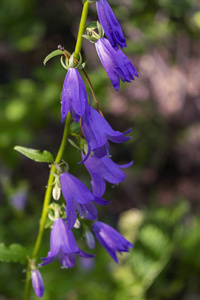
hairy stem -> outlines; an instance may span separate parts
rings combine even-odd
[[[36,259],[38,255],[41,245],[45,227],[46,217],[47,219],[48,210],[47,208],[50,203],[51,199],[52,191],[52,184],[54,180],[54,175],[53,177],[52,172],[56,172],[55,166],[53,164],[52,166],[49,175],[46,192],[45,194],[43,207],[42,212],[39,229],[37,237],[32,255],[31,259]],[[84,4],[81,18],[80,23],[75,50],[75,59],[77,59],[78,60],[82,45],[83,38],[82,37],[85,31],[85,26],[88,12],[89,8],[89,3],[86,1]],[[55,161],[56,163],[60,163],[66,146],[69,133],[69,128],[71,121],[71,116],[69,112],[68,114],[65,122],[65,126],[63,135],[59,150],[58,151]],[[29,300],[30,290],[30,286],[31,272],[29,264],[28,263],[26,275],[26,280],[24,294],[24,300]]]

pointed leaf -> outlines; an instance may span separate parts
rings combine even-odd
[[[63,52],[62,51],[58,49],[59,50],[56,50],[52,52],[48,55],[46,57],[43,62],[44,65],[46,65],[47,61],[54,57],[59,55],[63,55]]]
[[[82,149],[76,145],[71,139],[68,139],[69,143],[75,148],[79,150]]]
[[[85,38],[91,42],[94,43],[99,39],[88,35],[82,35],[83,38]]]
[[[0,246],[0,261],[3,262],[17,262],[22,264],[26,264],[27,262],[27,258],[28,254],[26,249],[20,245],[18,244],[13,244],[9,246],[11,247],[6,247],[5,244],[1,243]]]
[[[15,146],[14,149],[15,150],[19,152],[29,158],[37,162],[48,162],[53,163],[54,161],[54,159],[51,153],[45,150],[42,152],[39,150],[23,147],[19,146]]]

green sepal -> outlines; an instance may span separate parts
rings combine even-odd
[[[91,42],[94,43],[99,39],[89,35],[82,35],[83,38],[85,38]]]
[[[71,139],[68,139],[69,143],[75,148],[79,150],[81,150],[81,148],[74,143]]]
[[[19,152],[29,158],[37,162],[41,162],[52,163],[54,162],[54,158],[51,153],[45,150],[42,152],[39,150],[23,147],[19,146],[15,146],[14,149],[15,150]]]
[[[91,29],[96,29],[97,27],[97,21],[93,21],[91,22],[86,26],[86,30]]]
[[[77,68],[81,70],[84,69],[87,63],[87,61],[84,62]]]
[[[67,70],[68,70],[68,62],[66,59],[64,63],[63,58],[63,56],[61,56],[60,61],[62,66]]]
[[[97,21],[97,26],[99,37],[100,38],[104,37],[104,32],[103,28],[100,23],[100,22]]]
[[[26,264],[27,262],[27,258],[28,254],[26,248],[18,244],[12,244],[8,247],[4,246],[6,245],[2,243],[0,245],[0,261],[3,262],[13,262],[22,264]]]
[[[59,50],[55,50],[48,55],[46,57],[43,62],[44,65],[46,65],[47,61],[54,57],[59,55],[63,55],[63,52],[62,51],[58,49]]]
[[[75,122],[72,122],[70,126],[69,131],[70,134],[75,133],[79,133],[80,131],[80,124]]]

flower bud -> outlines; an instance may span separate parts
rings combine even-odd
[[[86,240],[87,244],[90,249],[94,249],[95,245],[95,240],[93,235],[91,231],[87,230],[85,233]]]
[[[80,221],[77,219],[76,220],[76,221],[74,225],[74,228],[79,229],[81,225]]]
[[[35,293],[40,299],[43,295],[44,293],[44,285],[42,277],[38,269],[33,269],[32,271],[31,269],[31,273],[32,285]]]
[[[61,189],[58,184],[57,181],[54,186],[52,191],[52,195],[54,199],[55,200],[59,200],[61,193]]]

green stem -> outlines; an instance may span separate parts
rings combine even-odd
[[[44,232],[46,219],[47,218],[48,210],[47,208],[50,203],[51,199],[52,191],[52,184],[54,180],[54,177],[51,172],[55,173],[56,169],[54,165],[52,165],[51,168],[47,185],[46,193],[45,194],[42,213],[40,223],[39,229],[37,237],[32,255],[32,260],[36,258],[41,246],[41,244]],[[60,147],[58,151],[58,153],[56,157],[55,162],[58,163],[61,161],[63,154],[64,150],[66,146],[69,133],[69,128],[71,120],[71,116],[69,112],[68,114],[65,122],[65,126],[63,135]],[[30,289],[30,284],[31,272],[29,264],[27,267],[26,281],[25,286],[24,296],[24,300],[28,300],[29,299]]]
[[[43,208],[41,217],[39,229],[37,237],[31,259],[36,259],[41,246],[43,236],[45,227],[46,217],[47,219],[48,210],[47,208],[50,203],[51,199],[52,191],[52,184],[54,180],[54,176],[52,174],[53,171],[55,173],[56,170],[54,165],[52,165],[50,172],[45,195],[44,200]],[[78,60],[82,45],[83,38],[82,37],[85,31],[85,26],[87,18],[87,16],[89,8],[89,3],[86,1],[84,4],[81,17],[79,29],[75,48],[75,59],[77,59]],[[71,121],[71,116],[69,112],[68,114],[65,122],[65,126],[61,144],[56,157],[55,162],[58,163],[61,161],[67,142],[68,137],[69,133],[69,128]],[[26,275],[26,280],[24,294],[24,300],[29,300],[30,290],[30,284],[31,272],[29,264],[28,263]]]
[[[79,28],[76,44],[74,58],[75,56],[75,59],[79,60],[79,54],[81,50],[83,38],[82,36],[85,32],[85,26],[87,18],[89,7],[89,2],[86,1],[84,4],[81,17]]]

